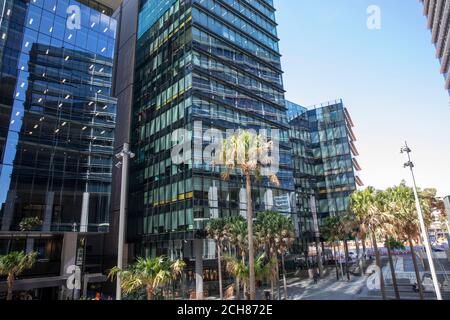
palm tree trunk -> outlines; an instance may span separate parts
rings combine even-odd
[[[339,258],[338,256],[339,260],[340,270],[342,279],[344,279],[344,275],[343,270],[342,260],[340,254],[340,241],[337,242],[337,243]]]
[[[249,280],[250,300],[256,300],[255,274],[254,261],[254,255],[253,232],[253,208],[251,190],[251,178],[249,172],[246,175],[246,182],[247,204],[247,218],[248,228],[249,262]]]
[[[393,262],[391,248],[390,243],[388,238],[386,238],[386,245],[388,253],[389,262],[391,273],[392,281],[395,293],[396,299],[399,300],[400,300],[400,295],[398,286],[397,281],[394,264]]]
[[[361,252],[360,248],[359,241],[358,237],[355,237],[355,242],[357,254],[358,259],[358,263],[360,270],[361,277],[363,277],[364,276],[363,263],[361,255]]]
[[[363,256],[362,254],[363,260],[364,262],[366,259],[366,240],[365,236],[362,240]]]
[[[235,282],[236,290],[236,300],[240,300],[240,278],[238,277],[236,277],[236,284]]]
[[[281,300],[281,296],[280,291],[281,291],[280,286],[280,279],[279,274],[280,274],[279,270],[278,257],[276,259],[276,278],[277,294],[277,300]]]
[[[217,243],[218,263],[218,270],[219,286],[220,300],[223,300],[223,293],[222,276],[221,257],[221,247],[218,241]]]
[[[349,258],[348,241],[346,240],[344,240],[345,259],[345,264],[347,277],[348,281],[350,281],[350,277],[349,262]]]
[[[375,251],[376,259],[376,263],[378,267],[379,271],[380,284],[380,288],[383,300],[387,300],[385,284],[384,278],[381,261],[380,255],[378,249],[376,238],[374,234],[372,232],[372,243]]]
[[[337,280],[339,280],[339,276],[338,263],[336,259],[336,255],[335,244],[333,243],[331,243],[333,254],[333,258],[335,266],[336,272],[336,276]]]
[[[8,301],[12,300],[13,296],[13,291],[14,275],[11,273],[9,273],[7,279],[7,299]]]
[[[247,300],[247,291],[248,293],[247,283],[244,277],[243,282],[243,300]],[[243,249],[242,251],[242,262],[245,267],[245,257]]]
[[[286,275],[285,262],[284,253],[282,253],[281,258],[283,274],[283,282],[284,286],[285,300],[288,300],[287,284]]]
[[[146,288],[147,296],[147,300],[150,301],[154,299],[154,292],[153,288],[149,285],[148,284]]]
[[[276,270],[276,266],[275,263],[272,267],[271,274],[271,299],[274,300],[275,300],[275,282],[276,276],[275,278]],[[269,242],[269,256],[272,261],[277,261],[276,258],[276,254],[275,256],[273,246],[271,242]]]
[[[413,242],[410,236],[408,236],[408,240],[411,252],[411,254],[413,262],[416,278],[417,283],[419,291],[419,295],[421,300],[424,300],[424,296],[421,278],[418,266],[414,248]]]

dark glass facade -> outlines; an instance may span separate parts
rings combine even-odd
[[[27,271],[23,276],[35,278],[65,275],[67,265],[76,264],[83,268],[83,273],[102,272],[101,264],[102,236],[108,230],[109,218],[113,148],[116,118],[116,99],[111,97],[112,74],[116,32],[116,20],[111,17],[112,9],[91,0],[8,0],[0,2],[1,23],[0,28],[0,255],[13,251],[38,251],[38,261],[31,271]],[[44,294],[48,299],[55,299],[63,282],[55,278],[51,291],[39,291],[38,295]],[[26,218],[36,218],[41,221],[29,230],[24,230],[20,225]],[[29,281],[26,286],[31,289],[38,288],[44,283]]]
[[[41,227],[43,231],[71,231],[74,223],[90,231],[97,231],[100,224],[108,222],[108,218],[116,106],[116,101],[110,94],[116,22],[108,16],[75,1],[38,0],[34,1],[12,0],[6,2],[4,19],[1,26],[0,55],[1,60],[0,131],[0,203],[1,231],[18,231],[21,220],[30,217],[38,217],[43,223]],[[82,218],[82,210],[86,216]]]
[[[281,184],[278,188],[269,184],[267,178],[253,183],[253,199],[256,212],[272,209],[291,214],[291,198],[294,188],[288,123],[287,119],[273,6],[271,1],[255,0],[224,0],[162,1],[149,0],[140,2],[134,90],[134,99],[131,129],[132,148],[138,157],[132,162],[129,209],[129,241],[135,244],[135,255],[151,255],[168,254],[172,256],[192,257],[191,239],[205,238],[204,229],[210,218],[246,215],[245,184],[241,177],[235,175],[228,181],[223,181],[220,177],[221,168],[204,161],[194,144],[206,146],[210,143],[203,133],[212,127],[221,130],[244,128],[253,129],[266,129],[269,134],[277,128],[280,138],[280,169],[278,174]],[[179,129],[185,129],[192,133],[192,153],[186,155],[186,162],[179,165],[173,163],[171,156],[172,147],[182,139],[173,139],[173,132]],[[205,241],[204,257],[215,258],[214,246]]]
[[[308,245],[315,240],[315,219],[312,209],[317,213],[317,223],[320,227],[322,219],[328,216],[342,215],[348,212],[349,206],[349,195],[356,190],[357,185],[362,186],[362,182],[357,173],[361,169],[356,159],[358,152],[354,144],[356,138],[352,129],[354,125],[350,116],[342,101],[340,100],[316,106],[308,109],[287,101],[288,112],[291,128],[290,136],[293,150],[295,183],[300,237],[300,249],[303,253],[308,250]]]

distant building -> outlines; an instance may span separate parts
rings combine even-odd
[[[137,155],[131,163],[127,231],[128,253],[131,261],[138,256],[166,256],[186,259],[189,285],[195,288],[200,297],[203,293],[203,279],[216,279],[214,261],[216,255],[214,242],[206,238],[205,227],[210,219],[233,216],[246,215],[247,199],[244,180],[238,175],[232,175],[228,181],[221,179],[219,167],[203,161],[201,152],[194,151],[186,156],[185,163],[177,164],[172,161],[173,133],[180,129],[194,131],[195,143],[207,145],[207,139],[202,141],[202,136],[209,129],[261,129],[280,136],[280,154],[279,187],[269,183],[268,179],[261,179],[253,184],[253,203],[255,211],[276,210],[290,215],[291,210],[290,199],[294,188],[292,175],[291,156],[279,49],[275,18],[275,9],[271,0],[242,1],[196,0],[145,0],[123,2],[120,11],[120,39],[115,89],[118,100],[118,133],[116,137],[116,147],[120,148],[125,141]],[[119,199],[120,170],[114,170],[113,199]],[[112,215],[114,220],[119,211],[118,201],[113,200]]]
[[[338,100],[319,105],[308,109],[290,102],[287,103],[289,119],[291,128],[290,137],[293,150],[294,174],[295,182],[297,218],[301,250],[306,251],[310,243],[314,241],[322,219],[331,216],[345,214],[349,209],[349,195],[363,184],[358,174],[361,168],[356,158],[359,154],[354,143],[357,139],[352,129],[354,125],[352,120],[342,101]]]
[[[67,1],[45,0],[5,0],[0,6],[1,19],[0,28],[0,256],[15,251],[38,251],[38,260],[33,269],[25,273],[15,284],[19,290],[32,290],[35,297],[42,299],[66,298],[81,293],[77,290],[66,290],[67,267],[76,265],[87,275],[98,274],[97,280],[91,276],[91,282],[105,280],[102,271],[102,258],[103,238],[108,230],[116,111],[116,100],[111,94],[113,61],[116,35],[116,20],[112,17],[113,7],[92,0]],[[0,278],[0,296],[5,293],[5,282]],[[33,220],[35,224],[24,229],[24,222]]]
[[[441,66],[441,72],[445,78],[445,89],[450,91],[450,78],[448,75],[450,63],[450,35],[449,31],[450,27],[450,1],[440,0],[421,0],[424,7],[424,14],[427,18],[427,27],[432,31],[432,42],[436,47],[436,57],[440,60]]]

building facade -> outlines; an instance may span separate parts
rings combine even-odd
[[[190,269],[196,261],[197,278],[211,278],[208,266],[215,257],[214,244],[206,240],[205,227],[211,218],[246,215],[245,182],[236,174],[228,181],[223,181],[220,176],[222,169],[203,159],[202,151],[212,140],[205,132],[212,128],[222,131],[233,129],[266,129],[267,135],[280,141],[280,168],[278,172],[279,186],[271,185],[268,180],[254,181],[253,199],[256,212],[273,209],[291,214],[292,198],[294,189],[291,156],[279,50],[273,3],[269,0],[141,0],[137,5],[127,0],[122,4],[119,57],[134,53],[131,59],[135,67],[132,72],[119,72],[115,90],[119,100],[119,110],[131,105],[131,112],[124,116],[131,131],[120,138],[122,143],[129,142],[136,157],[131,163],[128,212],[128,240],[130,257],[165,255],[186,259]],[[193,150],[184,153],[184,161],[174,163],[172,151],[185,137]],[[125,68],[119,59],[117,69]]]
[[[1,5],[0,43],[0,255],[13,251],[38,251],[37,265],[25,275],[32,276],[35,280],[17,284],[18,288],[26,289],[47,288],[34,293],[42,298],[54,298],[67,277],[67,267],[76,264],[87,274],[102,272],[101,257],[102,235],[108,232],[111,190],[113,147],[116,116],[116,99],[112,97],[111,86],[117,22],[112,16],[113,8],[105,1],[101,3],[91,0],[68,1],[64,0],[5,0]],[[0,292],[5,287],[0,284]]]
[[[298,252],[308,255],[310,244],[320,240],[320,226],[323,219],[329,216],[342,215],[349,211],[349,195],[363,184],[358,174],[361,168],[356,158],[359,154],[355,146],[356,137],[352,129],[354,125],[352,120],[342,101],[340,100],[318,105],[308,109],[290,102],[287,103],[291,131],[290,136],[293,150],[297,216],[299,235]]]
[[[450,57],[450,35],[449,31],[450,25],[450,2],[442,0],[421,0],[424,7],[424,14],[427,18],[427,27],[431,30],[432,36],[432,42],[436,47],[436,57],[440,60],[441,66],[441,72],[444,76],[445,80],[445,89],[450,92],[450,79],[449,75]]]

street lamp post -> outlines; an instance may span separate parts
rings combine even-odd
[[[430,268],[432,279],[436,294],[438,300],[442,300],[442,297],[440,289],[432,256],[432,252],[430,244],[427,230],[425,224],[423,214],[421,207],[416,184],[414,172],[414,165],[411,159],[410,153],[412,152],[405,141],[405,146],[401,150],[401,154],[406,153],[408,158],[408,162],[404,166],[405,168],[409,167],[411,172],[416,205],[416,209],[418,214],[421,232]],[[421,283],[417,285],[422,285]]]
[[[123,269],[123,252],[124,248],[125,226],[125,212],[127,203],[128,183],[128,172],[129,160],[135,157],[135,154],[130,151],[128,143],[124,143],[122,151],[116,155],[116,159],[122,160],[115,165],[119,168],[122,167],[121,180],[120,207],[119,218],[118,250],[118,255],[117,266],[119,269]],[[121,278],[120,274],[117,275],[116,292],[116,300],[122,300],[121,282]]]

